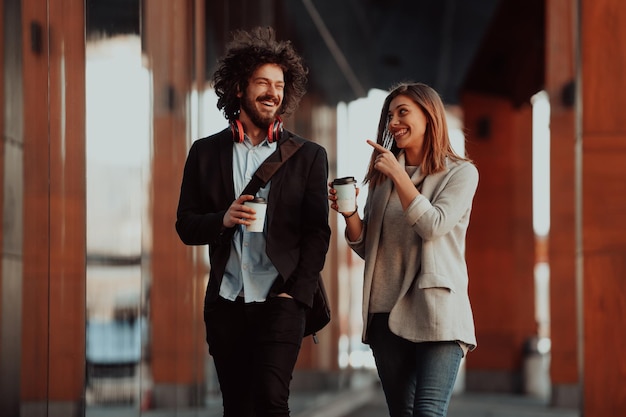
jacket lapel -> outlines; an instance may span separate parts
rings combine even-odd
[[[446,177],[450,170],[448,164],[445,169],[441,172],[434,174],[426,176],[423,182],[421,193],[430,201],[434,200],[433,199],[440,191],[442,183],[442,179]]]
[[[219,162],[220,168],[224,189],[227,190],[227,196],[224,196],[231,201],[235,199],[233,175],[233,144],[232,133],[229,127],[220,133],[217,139],[218,140]]]

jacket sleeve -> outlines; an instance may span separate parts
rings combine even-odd
[[[405,213],[407,221],[424,240],[432,240],[449,233],[462,219],[471,208],[472,202],[478,183],[478,171],[472,163],[466,162],[454,167],[443,179],[431,201],[421,194],[410,204]]]
[[[204,178],[208,173],[201,170],[199,150],[199,141],[195,141],[190,150],[184,168],[177,213],[176,228],[178,234],[183,243],[191,245],[218,244],[230,229],[223,228],[223,219],[226,209],[216,209],[209,206],[206,196],[208,193],[206,181],[212,178]]]
[[[300,238],[300,254],[298,263],[292,275],[293,279],[291,283],[290,294],[307,305],[311,305],[314,291],[317,286],[318,278],[324,266],[329,244],[331,232],[328,222],[329,210],[327,196],[328,170],[328,162],[326,152],[323,147],[318,146],[312,160],[306,181],[306,189],[302,190],[303,196],[301,208],[302,212],[300,226],[301,233]]]

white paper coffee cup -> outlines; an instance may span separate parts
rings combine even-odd
[[[333,180],[332,186],[336,191],[338,210],[341,213],[353,213],[356,209],[356,181],[354,177],[344,177]]]
[[[266,214],[266,210],[267,206],[265,199],[257,197],[255,199],[247,201],[244,204],[254,209],[256,212],[255,217],[257,219],[250,224],[245,227],[248,232],[263,232]]]

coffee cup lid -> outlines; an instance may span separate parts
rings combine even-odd
[[[257,203],[262,204],[266,203],[266,200],[264,198],[260,197],[256,197],[252,200],[249,200],[249,202],[253,203]]]
[[[342,185],[356,183],[356,181],[354,177],[350,176],[348,177],[337,178],[333,180],[333,184],[336,185]]]

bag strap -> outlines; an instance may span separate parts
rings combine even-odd
[[[267,184],[280,167],[299,150],[303,143],[295,141],[290,133],[283,131],[283,138],[287,135],[287,139],[281,139],[277,144],[277,149],[264,160],[262,164],[258,167],[249,183],[244,188],[241,195],[247,194],[255,196],[259,189]],[[219,241],[224,242],[229,241],[235,233],[235,227],[231,227],[223,230],[220,234]]]
[[[271,178],[285,162],[295,154],[303,144],[295,141],[290,134],[286,139],[278,143],[277,149],[268,157],[264,161],[258,168],[250,181],[243,190],[242,195],[247,194],[254,196],[259,189],[267,185]]]
[[[255,196],[258,190],[269,182],[271,178],[286,161],[294,155],[303,144],[295,141],[290,133],[287,138],[278,142],[277,149],[264,160],[262,164],[258,167],[249,183],[245,187],[241,194],[242,195],[246,194]],[[220,234],[221,241],[227,241],[235,234],[235,226],[227,229]],[[283,135],[287,134],[284,130]]]

